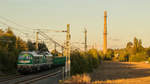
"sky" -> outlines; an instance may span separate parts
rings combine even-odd
[[[71,41],[74,42],[78,42],[83,43],[84,41],[84,28],[86,28],[88,32],[88,43],[89,47],[94,46],[99,49],[102,49],[103,41],[104,16],[105,9],[108,13],[108,48],[121,48],[126,47],[126,43],[133,40],[134,37],[138,37],[137,38],[142,40],[143,44],[146,48],[150,46],[150,37],[149,39],[150,33],[150,4],[150,0],[0,0],[0,23],[2,22],[11,24],[12,22],[4,20],[3,18],[6,18],[18,24],[27,26],[29,28],[28,29],[24,27],[18,27],[18,28],[21,32],[28,31],[27,33],[34,33],[28,30],[31,30],[37,28],[46,28],[54,30],[65,30],[67,24],[71,24]],[[58,39],[59,38],[55,39],[59,41],[64,41],[65,37],[65,34],[54,34],[56,35],[51,37],[61,37]],[[73,44],[76,45],[80,45],[78,44]]]

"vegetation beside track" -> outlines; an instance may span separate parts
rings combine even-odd
[[[101,61],[101,58],[97,50],[93,48],[94,49],[91,49],[87,52],[83,52],[76,50],[72,51],[71,54],[71,74],[73,75],[86,73],[94,71],[92,70],[98,67]]]
[[[97,69],[95,69],[92,73],[88,74],[75,75],[73,76],[69,79],[61,83],[64,84],[149,84],[150,82],[150,64],[147,64],[143,62],[118,62],[104,61],[106,62],[102,62]]]
[[[25,51],[29,50],[31,51],[35,50],[35,43],[30,42],[32,41],[27,41],[27,42],[22,40],[21,38],[16,36],[10,29],[9,27],[8,30],[4,31],[0,29],[0,73],[5,74],[3,75],[8,74],[18,73],[16,71],[16,67],[18,56],[18,55],[21,51]],[[39,43],[40,50],[38,51],[43,51],[47,50],[47,48],[45,44],[43,43]]]
[[[15,36],[13,32],[9,29],[6,31],[4,31],[0,30],[0,69],[1,71],[6,73],[7,71],[7,73],[11,72],[15,72],[16,62],[18,53],[23,50],[27,50],[27,48],[26,44],[23,40],[18,37]]]

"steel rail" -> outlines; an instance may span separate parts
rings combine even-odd
[[[15,75],[17,76],[13,77],[6,78],[2,80],[0,80],[0,84],[1,82],[5,82],[19,78],[25,77],[25,75]]]
[[[61,73],[61,70],[58,71],[53,73],[49,73],[41,75],[28,79],[16,82],[15,84],[30,84],[36,82],[45,78],[51,77],[57,75],[59,73]]]

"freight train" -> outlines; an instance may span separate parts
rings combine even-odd
[[[18,57],[17,68],[18,72],[22,73],[29,72],[35,72],[45,70],[47,70],[55,66],[63,66],[65,65],[66,57],[64,56],[54,56],[49,52],[45,52],[39,53],[34,51],[30,52],[24,51],[25,52],[21,52]]]

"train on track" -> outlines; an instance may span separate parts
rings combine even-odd
[[[57,66],[64,66],[66,61],[66,57],[64,56],[54,56],[49,52],[45,52],[39,53],[35,51],[30,52],[26,51],[22,52],[21,52],[18,57],[17,68],[18,72],[22,73],[31,72],[35,72],[45,70],[47,70]]]

